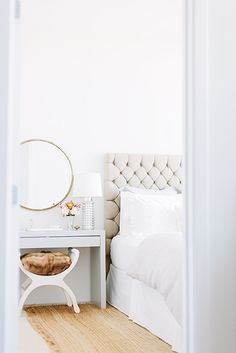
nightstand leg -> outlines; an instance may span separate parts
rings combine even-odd
[[[101,235],[100,247],[95,247],[91,249],[91,296],[92,302],[102,309],[106,308],[106,282],[105,259],[105,235],[103,235],[102,237]]]
[[[104,309],[105,307],[106,309],[106,262],[105,243],[105,233],[101,238],[100,254],[99,262],[100,272],[100,308]]]

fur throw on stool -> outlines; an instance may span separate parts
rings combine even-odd
[[[66,270],[71,264],[71,260],[69,256],[61,252],[51,252],[41,251],[43,252],[28,253],[21,256],[21,260],[23,265],[26,270],[30,272],[35,274],[40,275],[50,276],[58,274]]]

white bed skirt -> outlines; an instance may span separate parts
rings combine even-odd
[[[127,315],[134,322],[146,328],[151,332],[166,342],[171,345],[173,351],[180,353],[182,352],[182,329],[177,322],[165,303],[161,295],[155,290],[141,282],[130,277],[123,271],[118,269],[112,265],[111,265],[107,280],[107,299],[110,304]]]

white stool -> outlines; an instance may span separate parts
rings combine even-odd
[[[39,287],[52,285],[53,286],[58,286],[62,288],[64,292],[67,302],[67,306],[73,306],[75,312],[78,313],[81,311],[77,303],[76,298],[73,292],[69,287],[64,281],[64,279],[72,270],[75,266],[79,258],[80,252],[76,249],[70,249],[69,254],[72,261],[71,265],[64,271],[58,274],[49,276],[44,276],[35,274],[30,272],[25,269],[19,256],[19,266],[22,272],[26,274],[28,278],[25,281],[22,286],[23,292],[20,299],[18,307],[19,316],[20,315],[27,297],[31,294],[32,291]]]

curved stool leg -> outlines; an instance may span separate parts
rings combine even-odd
[[[64,294],[66,298],[67,304],[70,308],[73,304],[70,297],[67,293],[66,290],[63,289]]]
[[[77,303],[76,298],[73,292],[65,282],[63,282],[59,285],[67,292],[67,294],[70,298],[72,302],[74,310],[76,313],[80,313],[80,309]]]
[[[25,290],[26,290],[28,286],[32,283],[32,281],[29,277],[22,283],[21,288]]]
[[[18,311],[19,317],[21,313],[25,302],[27,298],[36,287],[37,289],[37,286],[33,285],[32,283],[25,291],[21,297],[19,303],[18,307]]]

